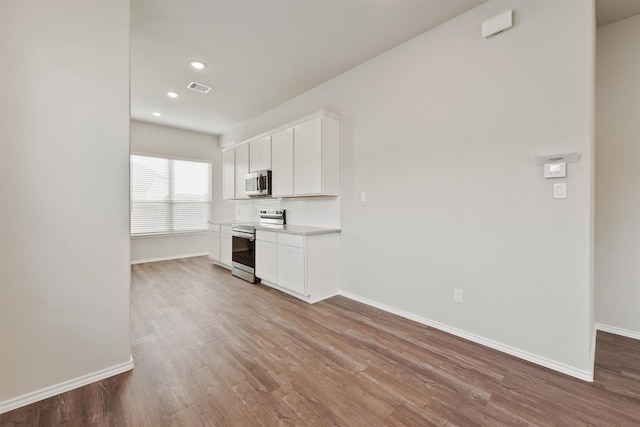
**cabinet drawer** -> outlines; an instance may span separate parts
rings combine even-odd
[[[232,234],[232,226],[221,226],[221,233],[224,234]]]
[[[260,230],[256,230],[256,240],[276,243],[277,241],[277,233],[268,231]]]
[[[220,225],[218,224],[210,224],[209,226],[209,230],[213,232],[220,232]]]
[[[293,246],[294,247],[304,248],[305,237],[300,235],[296,235],[283,233],[278,233],[278,243],[281,245]]]

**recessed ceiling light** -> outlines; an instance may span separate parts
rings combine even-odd
[[[156,117],[160,117],[161,115],[161,113],[159,112],[153,112],[152,115]]]
[[[170,91],[166,93],[168,94],[167,95],[171,98],[175,98],[179,97],[179,94],[175,92],[171,91]]]
[[[195,60],[191,60],[193,61],[190,61],[190,65],[195,69],[200,70],[204,69],[206,65],[203,62]]]

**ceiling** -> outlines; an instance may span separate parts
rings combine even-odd
[[[380,54],[473,8],[487,0],[133,0],[131,22],[131,112],[134,119],[219,135],[264,112]],[[186,88],[192,81],[212,87],[210,93],[202,94]],[[191,59],[198,59],[208,66],[199,72],[188,65]],[[176,91],[180,96],[173,100],[166,95],[167,91]],[[161,113],[160,117],[151,116],[154,111]]]
[[[477,6],[487,0],[132,0],[131,31],[131,114],[134,119],[219,135],[372,58]],[[640,0],[596,0],[597,25],[601,26],[640,13]],[[209,93],[203,94],[186,88],[192,81],[212,87]],[[204,70],[196,71],[188,65],[194,58],[208,65]],[[175,99],[166,96],[169,90],[181,95]],[[161,117],[153,117],[152,112],[162,113]]]
[[[640,0],[596,0],[596,18],[598,27],[612,23],[635,15],[640,14]]]

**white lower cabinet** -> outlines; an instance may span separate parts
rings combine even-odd
[[[209,230],[209,257],[214,263],[222,266],[231,269],[232,238],[231,233],[232,233],[231,226],[227,226],[216,224],[211,224]]]
[[[221,226],[220,240],[220,244],[221,248],[220,251],[221,255],[220,260],[221,264],[231,269],[232,261],[232,226]]]
[[[280,286],[302,295],[309,296],[306,288],[305,265],[305,243],[306,237],[304,236],[285,234],[278,235],[277,256],[277,284]]]
[[[294,296],[307,302],[313,303],[338,294],[338,233],[332,233],[306,236],[258,230],[256,236],[256,274],[265,284]]]
[[[256,254],[255,274],[264,281],[274,283],[276,282],[277,266],[277,234],[272,232],[257,230],[256,235],[256,242],[255,246]]]
[[[220,242],[221,244],[220,236],[221,238],[220,231],[220,226],[215,224],[210,225],[209,238],[209,258],[213,261],[220,262],[220,255],[221,249]]]

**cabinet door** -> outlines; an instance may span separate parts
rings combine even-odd
[[[305,123],[301,124],[295,127],[294,132],[294,154],[295,158],[294,169],[294,187],[296,195],[307,195],[322,194],[322,118],[317,118]]]
[[[305,256],[303,248],[283,245],[279,244],[277,254],[277,284],[283,287],[302,295],[307,295],[305,283]]]
[[[256,240],[255,246],[256,250],[255,269],[255,275],[265,281],[276,283],[277,255],[277,248],[275,243],[260,240]]]
[[[227,234],[221,233],[221,257],[220,262],[230,267],[232,264],[232,238],[231,234]]]
[[[235,199],[247,199],[248,197],[246,194],[246,184],[245,180],[246,176],[249,172],[249,148],[248,144],[243,144],[235,149],[236,184]]]
[[[223,152],[223,166],[222,164],[223,172],[223,199],[231,199],[235,198],[235,149],[230,149]]]
[[[219,232],[209,232],[209,258],[215,261],[220,262],[221,248],[221,236]]]
[[[249,147],[250,159],[249,163],[251,172],[268,169],[271,169],[271,136],[269,135],[249,143]]]
[[[294,132],[293,128],[289,128],[272,135],[272,192],[273,196],[293,196],[294,192]]]
[[[253,172],[261,170],[262,162],[262,145],[261,140],[256,140],[249,143],[249,171]]]
[[[272,169],[272,149],[271,136],[268,136],[262,139],[262,169]]]

